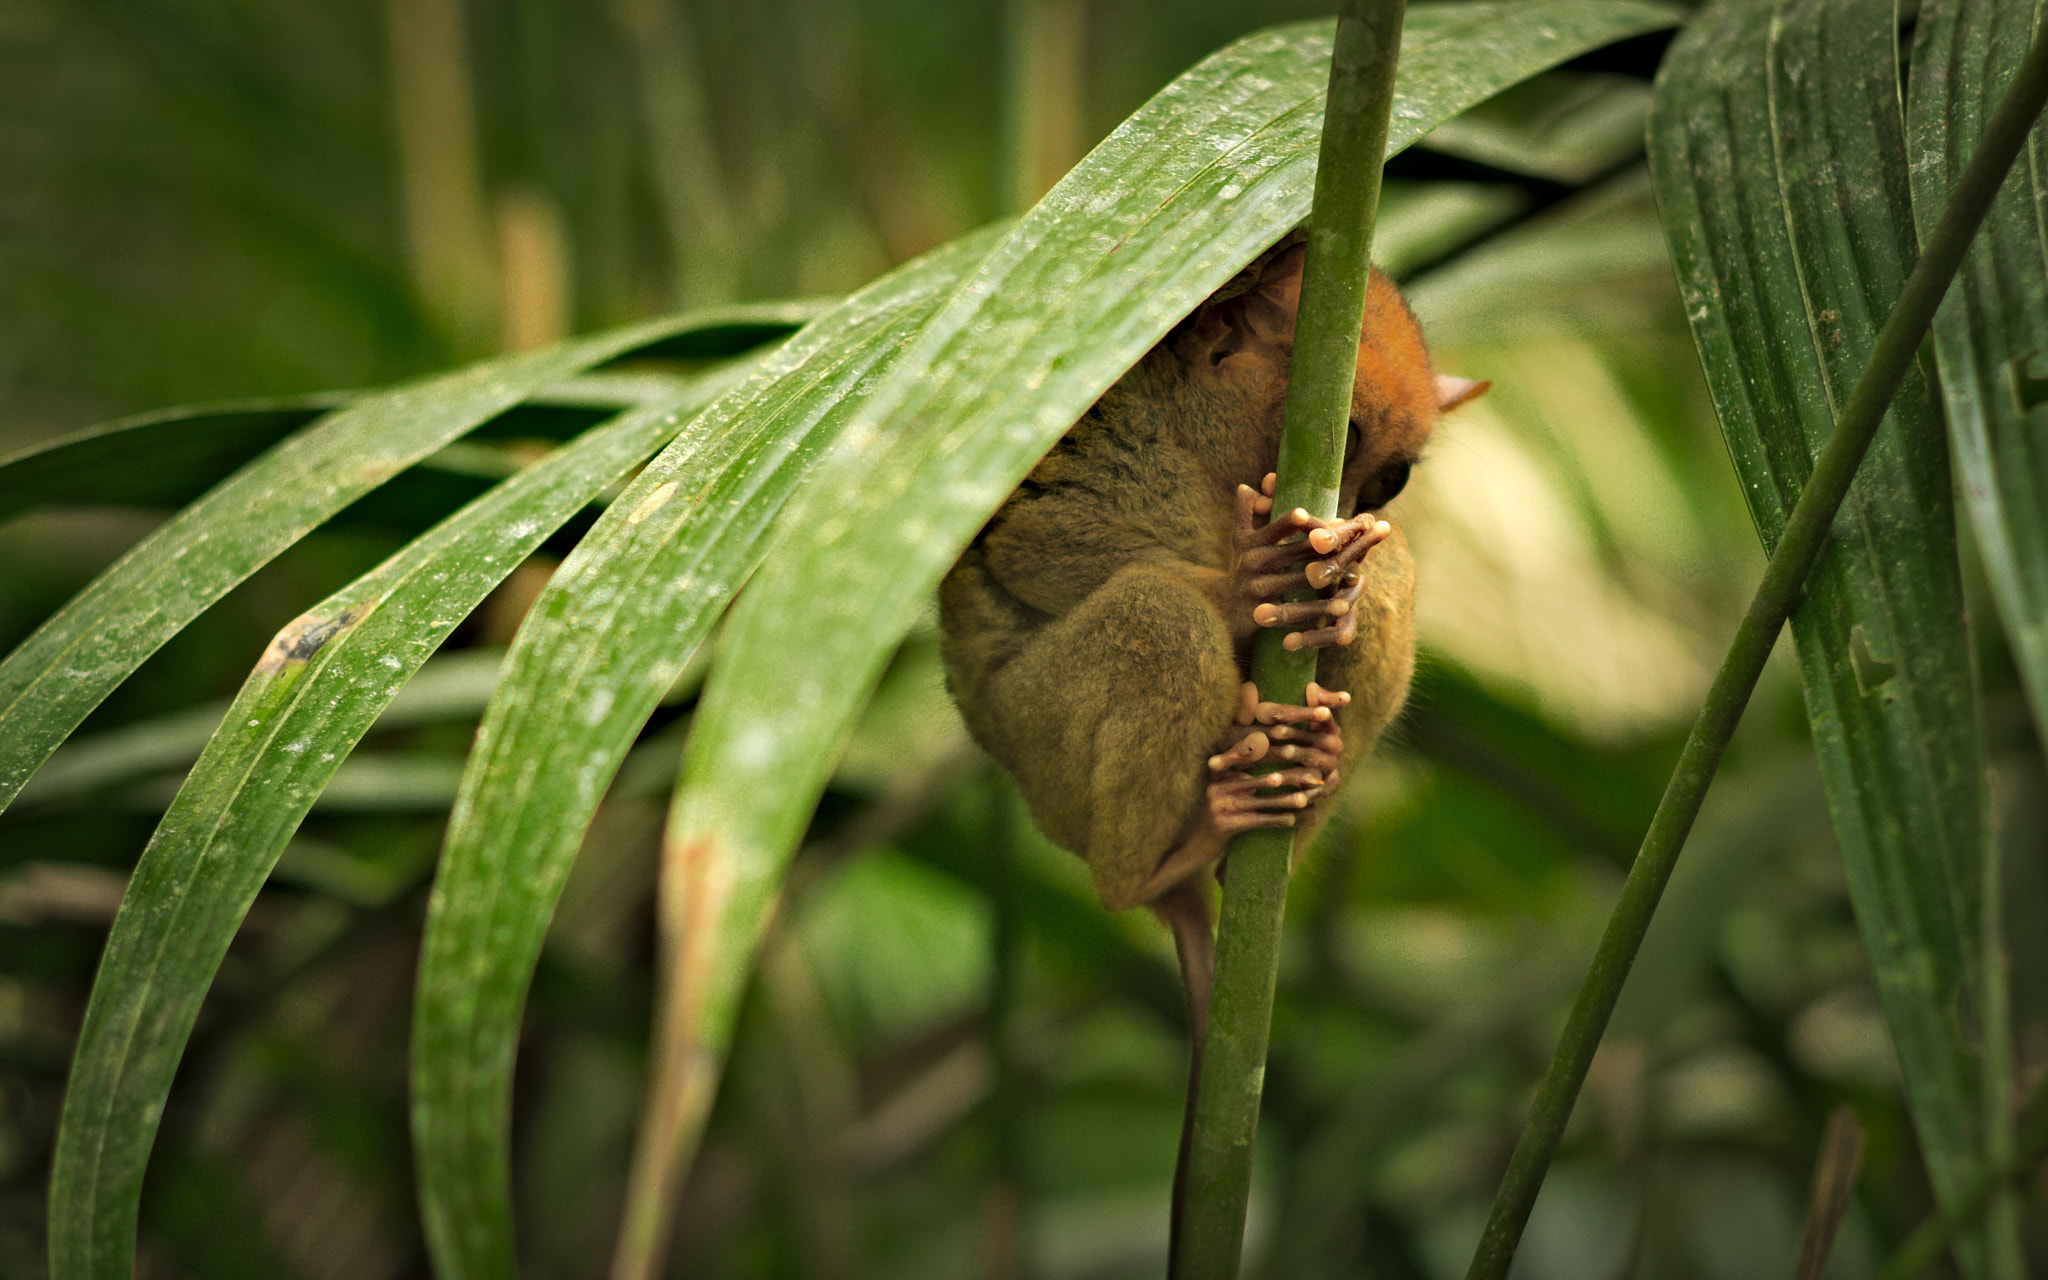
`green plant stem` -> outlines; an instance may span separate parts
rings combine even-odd
[[[1826,542],[1827,532],[1887,408],[1909,370],[1943,296],[2048,94],[2048,26],[2041,28],[1930,235],[1805,485],[1687,742],[1622,890],[1507,1170],[1468,1273],[1468,1280],[1494,1280],[1505,1275],[1592,1058],[1683,843],[1766,660]]]
[[[1335,515],[1371,246],[1388,132],[1405,0],[1345,0],[1338,18],[1280,452],[1275,511],[1301,507],[1327,518]],[[1275,986],[1292,837],[1288,829],[1265,829],[1238,836],[1231,848],[1219,928],[1214,988],[1194,1121],[1185,1200],[1177,1223],[1171,1272],[1179,1280],[1232,1280],[1238,1272]],[[1252,672],[1262,699],[1300,704],[1317,665],[1314,651],[1286,652],[1277,630],[1262,637]]]

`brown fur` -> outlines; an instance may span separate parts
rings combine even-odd
[[[1013,774],[1043,831],[1087,860],[1099,897],[1112,908],[1135,905],[1163,860],[1199,822],[1210,777],[1206,762],[1229,728],[1258,627],[1233,576],[1237,485],[1259,483],[1277,456],[1303,251],[1292,239],[1262,257],[1161,341],[1084,415],[996,514],[941,586],[944,651],[950,686],[974,737]],[[1350,516],[1362,488],[1420,457],[1441,403],[1470,396],[1470,387],[1439,388],[1419,328],[1393,285],[1375,270],[1369,284],[1353,401],[1355,436],[1340,491],[1341,514]],[[1344,774],[1400,709],[1413,671],[1412,559],[1398,529],[1365,555],[1357,639],[1321,653],[1318,681],[1354,698],[1340,714]],[[1312,824],[1326,796],[1303,819]]]

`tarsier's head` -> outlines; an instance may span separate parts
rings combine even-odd
[[[1490,384],[1435,373],[1418,322],[1391,281],[1375,267],[1370,276],[1362,324],[1340,496],[1341,514],[1378,510],[1401,492],[1426,445],[1437,416],[1482,394]],[[1175,333],[1174,350],[1195,376],[1258,390],[1263,430],[1277,444],[1287,369],[1291,361],[1306,245],[1305,233],[1298,230],[1259,258],[1213,296]]]

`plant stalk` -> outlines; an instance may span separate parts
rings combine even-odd
[[[1326,518],[1335,516],[1343,455],[1404,10],[1404,0],[1345,0],[1339,11],[1277,473],[1275,512],[1301,507]],[[1194,1120],[1185,1199],[1176,1223],[1170,1273],[1178,1280],[1233,1280],[1238,1274],[1274,993],[1292,839],[1289,829],[1244,832],[1231,845],[1219,925],[1213,995]],[[1300,704],[1317,665],[1314,651],[1289,653],[1277,629],[1261,637],[1252,674],[1263,700]]]
[[[1468,1272],[1468,1280],[1497,1280],[1505,1275],[1586,1073],[1673,866],[1766,660],[1826,542],[1828,530],[1883,417],[1912,363],[1945,293],[2048,94],[2048,25],[2042,26],[1926,242],[1814,467],[1703,706],[1633,864],[1518,1142]]]

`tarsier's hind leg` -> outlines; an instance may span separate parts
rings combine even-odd
[[[1126,907],[1144,899],[1133,894],[1182,835],[1208,781],[1205,762],[1233,717],[1239,680],[1229,636],[1211,604],[1182,579],[1152,566],[1134,565],[1122,570],[1068,613],[1043,625],[1022,649],[985,682],[985,715],[1000,722],[996,738],[1009,749],[1010,765],[1039,825],[1057,842],[1084,855],[1104,902]]]

